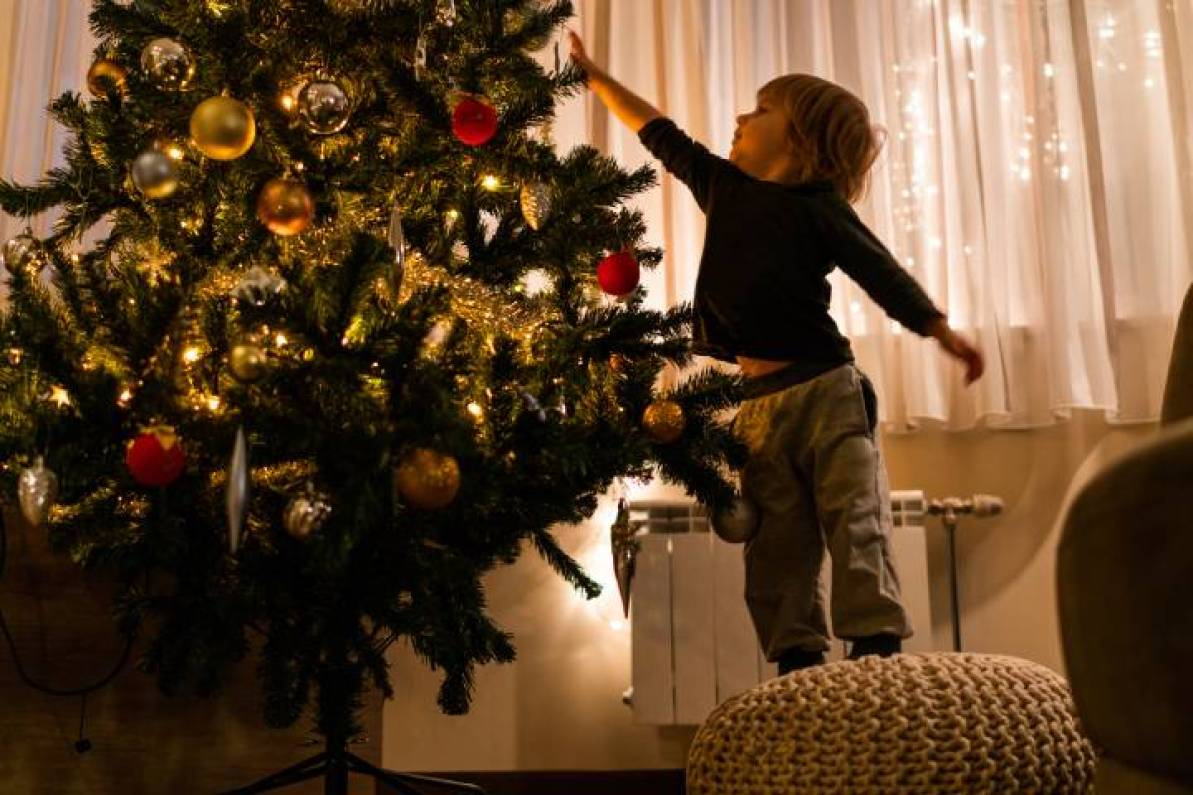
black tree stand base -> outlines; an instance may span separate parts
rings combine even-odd
[[[246,787],[226,791],[221,795],[253,795],[290,786],[313,778],[324,777],[324,795],[348,795],[348,778],[350,773],[363,774],[386,784],[402,795],[436,795],[440,793],[470,793],[474,795],[485,795],[484,790],[476,785],[405,773],[398,773],[382,769],[347,751],[342,743],[334,746],[329,741],[328,749],[295,765],[272,774]]]

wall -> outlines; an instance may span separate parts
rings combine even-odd
[[[556,532],[566,550],[599,564],[593,573],[611,586],[594,607],[582,603],[532,552],[487,580],[492,611],[500,624],[515,634],[520,656],[516,664],[480,670],[473,712],[464,717],[439,716],[434,701],[437,679],[403,648],[393,654],[397,699],[384,705],[383,760],[391,768],[418,770],[632,769],[681,766],[692,731],[635,726],[620,697],[630,677],[628,632],[610,626],[620,615],[607,557],[611,504],[607,501],[589,523]],[[957,535],[964,649],[1021,656],[1061,671],[1053,576],[1057,519],[1071,482],[1083,480],[1096,463],[1155,432],[1153,426],[1110,428],[1095,412],[1081,412],[1058,426],[1028,431],[944,433],[933,429],[884,441],[893,488],[923,488],[930,497],[992,492],[1005,498],[1008,510],[1001,518],[963,521]],[[950,647],[947,558],[943,531],[932,521],[929,559],[937,649]]]

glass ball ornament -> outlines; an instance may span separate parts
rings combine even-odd
[[[162,90],[180,91],[186,89],[195,74],[195,65],[194,60],[187,48],[173,39],[162,37],[151,41],[142,49],[140,61],[141,69],[152,84]]]
[[[140,153],[131,166],[131,176],[135,186],[147,199],[159,199],[169,197],[176,191],[178,184],[178,169],[174,160],[165,152],[155,148]]]
[[[453,106],[452,127],[455,137],[463,143],[470,146],[484,145],[494,137],[498,128],[498,119],[496,109],[483,97],[464,96]]]
[[[179,478],[185,469],[186,461],[185,453],[182,445],[172,428],[163,426],[144,431],[129,443],[126,453],[126,465],[135,481],[145,487],[161,487],[171,484]]]
[[[89,69],[86,78],[87,87],[91,94],[98,97],[107,96],[108,86],[114,86],[119,93],[123,94],[126,90],[127,78],[127,70],[119,64],[108,58],[100,58],[93,63]]]
[[[417,448],[403,458],[395,473],[396,486],[403,500],[412,507],[425,510],[444,508],[454,500],[460,486],[460,471],[456,459],[450,455],[427,448]]]
[[[609,255],[602,259],[597,268],[597,278],[602,291],[609,295],[616,296],[628,295],[637,287],[640,277],[640,266],[630,251],[621,251]]]
[[[711,519],[711,525],[718,536],[723,540],[730,543],[744,543],[750,541],[758,532],[761,519],[756,506],[750,501],[738,495],[730,506],[713,512]]]
[[[40,243],[31,233],[25,232],[7,241],[4,245],[1,254],[5,268],[14,275],[20,272],[27,272],[36,273],[41,271],[46,263]]]
[[[267,365],[267,356],[263,348],[254,341],[248,340],[235,344],[229,352],[229,368],[235,378],[242,383],[253,383],[260,379],[265,373]]]
[[[257,204],[257,218],[272,232],[280,236],[290,236],[299,234],[309,227],[314,217],[314,202],[309,192],[302,183],[289,179],[278,178],[268,181],[259,194]]]
[[[338,83],[328,80],[315,80],[306,84],[299,94],[297,100],[298,111],[308,131],[318,135],[330,135],[342,131],[349,121],[352,109],[349,96]]]
[[[686,427],[686,419],[681,405],[671,399],[662,399],[654,401],[648,405],[643,414],[642,423],[646,432],[654,441],[664,444],[673,443],[681,437]]]
[[[247,105],[230,97],[218,96],[202,101],[192,113],[190,121],[190,134],[196,145],[203,154],[212,159],[224,161],[234,160],[244,155],[253,146],[256,136],[256,124],[253,112]]]
[[[332,512],[332,507],[327,496],[317,492],[309,483],[304,493],[290,500],[284,511],[283,523],[288,534],[297,540],[305,540],[322,527]]]

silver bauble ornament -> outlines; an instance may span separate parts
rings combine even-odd
[[[287,506],[284,513],[284,524],[287,531],[294,538],[304,540],[321,528],[333,510],[326,496],[318,493],[308,484],[305,493],[292,499]]]
[[[183,90],[188,86],[195,73],[195,66],[193,58],[185,46],[170,38],[158,38],[153,40],[142,49],[140,62],[142,70],[151,83],[161,90]]]
[[[714,530],[719,537],[728,543],[744,543],[750,541],[758,532],[761,520],[757,508],[751,501],[739,496],[735,498],[731,506],[714,512],[711,517],[711,523]]]
[[[20,473],[18,483],[18,500],[23,516],[34,527],[43,525],[56,498],[58,489],[58,479],[52,471],[45,467],[43,458],[39,456],[33,466],[25,469]]]
[[[528,226],[535,231],[539,231],[549,217],[553,206],[553,201],[550,189],[546,184],[536,181],[531,181],[523,184],[520,193],[520,203],[522,214]]]
[[[45,258],[42,251],[40,242],[29,232],[25,232],[7,241],[3,248],[2,255],[5,268],[12,274],[24,271],[38,272],[45,266]]]
[[[315,80],[307,84],[298,95],[298,109],[308,131],[320,135],[328,135],[340,132],[347,124],[352,111],[350,99],[342,87],[336,83],[328,80]]]
[[[138,155],[132,165],[131,172],[134,185],[148,199],[166,198],[174,193],[178,184],[178,170],[176,164],[166,153],[156,150],[147,150]]]
[[[237,553],[240,543],[245,516],[245,511],[249,498],[251,480],[248,459],[247,444],[243,428],[238,428],[232,456],[229,464],[226,491],[226,506],[228,522],[229,553],[233,555]]]

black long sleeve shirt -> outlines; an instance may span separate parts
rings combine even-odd
[[[639,131],[639,138],[664,167],[687,185],[707,218],[706,234],[695,290],[695,351],[729,361],[741,356],[829,367],[853,361],[851,347],[829,314],[831,290],[827,277],[838,266],[896,321],[923,336],[932,320],[943,316],[917,282],[897,262],[828,180],[788,186],[753,178],[691,139],[668,118],[657,118]]]

